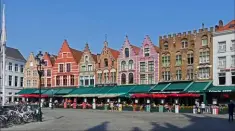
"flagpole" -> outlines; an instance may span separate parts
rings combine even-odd
[[[6,42],[6,37],[5,22],[5,4],[3,4],[2,13],[2,21],[1,25],[2,23],[1,36],[1,42],[2,50],[3,56],[2,54],[3,58],[3,66],[2,70],[3,68],[2,75],[2,106],[4,106],[6,101],[5,100],[5,74],[6,66],[5,68],[6,64],[5,60],[6,54],[5,56]]]

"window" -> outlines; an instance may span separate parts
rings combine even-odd
[[[104,60],[104,66],[107,67],[108,67],[108,59],[106,57]]]
[[[44,78],[41,78],[41,86],[44,87],[45,85],[45,83]]]
[[[129,84],[133,84],[134,82],[133,73],[129,73],[129,77],[128,75],[129,79]]]
[[[9,64],[8,70],[11,71],[12,71],[12,63],[10,61]]]
[[[226,52],[226,41],[222,42],[217,43],[219,44],[218,52]]]
[[[48,62],[46,61],[44,61],[44,66],[48,66]]]
[[[181,41],[182,47],[183,49],[188,47],[188,43],[187,40],[183,40]]]
[[[27,70],[27,75],[28,77],[31,76],[31,71],[29,70]]]
[[[30,66],[32,67],[33,66],[33,62],[30,62]]]
[[[12,86],[12,76],[10,74],[9,76],[8,79],[9,77],[8,81],[8,85],[11,86]]]
[[[56,85],[59,86],[60,86],[60,76],[56,76]]]
[[[20,87],[23,87],[23,83],[24,79],[23,77],[20,77]]]
[[[203,36],[205,37],[202,37],[202,46],[207,46],[208,44],[208,40],[207,36]]]
[[[94,76],[90,76],[90,85],[94,85]]]
[[[145,57],[150,56],[150,49],[148,48],[144,48],[144,55]]]
[[[154,75],[152,74],[148,74],[148,84],[154,84]]]
[[[102,82],[102,73],[98,73],[98,83],[101,84]]]
[[[64,65],[63,64],[59,64],[59,72],[64,72]]]
[[[164,81],[169,81],[171,79],[170,72],[171,71],[166,71],[162,72],[162,77]]]
[[[88,65],[88,71],[92,71],[92,65]]]
[[[231,45],[230,49],[231,51],[235,51],[235,40],[233,40],[231,41]]]
[[[15,76],[15,87],[19,86],[18,85],[18,76]]]
[[[147,75],[143,74],[140,74],[140,84],[146,84],[146,77],[145,76]]]
[[[75,83],[74,79],[75,81],[74,75],[71,75],[70,78],[70,84],[71,86],[76,85],[73,83]]]
[[[112,66],[114,66],[114,60],[112,60]]]
[[[182,78],[182,73],[181,69],[177,69],[179,70],[176,70],[176,80],[181,80]]]
[[[66,86],[67,86],[67,76],[63,76],[63,85]]]
[[[168,67],[170,64],[170,56],[169,55],[166,55],[162,56],[162,66],[164,67]]]
[[[166,41],[164,44],[164,50],[168,50],[168,43]]]
[[[116,72],[111,72],[111,83],[116,83]]]
[[[38,74],[37,70],[34,70],[33,72],[33,76],[37,76]]]
[[[82,71],[86,71],[86,66],[82,66]]]
[[[133,60],[129,60],[129,64],[128,65],[130,70],[134,69],[134,65],[133,62],[134,64]]]
[[[198,75],[199,79],[209,79],[210,73],[210,68],[199,68],[199,72]]]
[[[194,77],[193,69],[187,69],[187,78],[188,80],[192,80]]]
[[[88,76],[86,76],[84,77],[85,81],[85,86],[88,86],[89,84],[89,80]]]
[[[108,83],[109,81],[109,76],[108,72],[106,73],[104,73],[104,83]]]
[[[226,83],[226,73],[220,73],[218,74],[219,80],[219,85],[225,85]]]
[[[47,76],[51,76],[51,70],[49,68],[47,71]]]
[[[127,62],[123,61],[121,63],[121,70],[124,71],[125,69],[126,63]]]
[[[20,70],[22,74],[24,70],[24,66],[22,65],[20,65]]]
[[[182,56],[178,54],[177,56],[176,54],[176,65],[179,66],[182,64]]]
[[[190,65],[194,63],[194,60],[193,53],[189,53],[188,55],[187,53],[188,59],[188,64]]]
[[[51,78],[47,78],[47,87],[51,87]]]
[[[208,51],[201,51],[199,55],[199,63],[209,63],[210,59],[209,56],[210,58],[210,52]]]
[[[84,62],[88,62],[88,56],[85,56],[84,58]]]
[[[140,72],[145,72],[145,62],[140,62]]]
[[[235,55],[231,56],[231,66],[234,67],[235,67]]]
[[[126,84],[126,74],[122,74],[121,77],[121,84]]]
[[[125,57],[129,57],[129,48],[125,48]]]
[[[30,87],[31,85],[31,81],[29,80],[27,80],[27,87]]]
[[[219,57],[218,60],[218,67],[221,68],[226,68],[226,57]]]
[[[18,72],[18,64],[15,64],[15,72]]]
[[[37,81],[35,80],[33,80],[33,87],[37,87]],[[31,82],[31,81],[30,80],[30,82]]]
[[[71,70],[71,63],[67,63],[66,66],[66,72],[70,72]]]
[[[64,58],[68,57],[68,53],[62,53],[62,57]]]
[[[235,72],[231,72],[231,74],[232,84],[235,84]]]
[[[154,71],[154,61],[148,61],[148,71],[150,72]]]

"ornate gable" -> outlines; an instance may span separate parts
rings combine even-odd
[[[139,52],[139,55],[140,57],[144,57],[144,52],[149,52],[151,54],[155,54],[159,52],[159,48],[153,44],[149,36],[147,34],[142,44],[141,49]],[[150,51],[147,51],[148,50]]]
[[[140,49],[140,48],[131,44],[128,38],[128,36],[126,36],[124,43],[121,49],[120,50],[119,54],[119,58],[125,58],[125,49],[129,50],[130,57],[133,56],[137,55]]]
[[[89,48],[89,46],[87,42],[83,51],[83,53],[79,62],[81,64],[85,62],[85,58],[86,59],[88,60],[88,64],[89,63],[95,64],[97,61],[97,56],[94,54],[92,54]]]
[[[36,68],[36,62],[35,57],[32,51],[29,56],[25,65],[25,69],[32,68]]]

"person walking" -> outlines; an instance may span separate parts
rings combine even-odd
[[[228,103],[228,108],[229,118],[229,122],[232,121],[233,121],[233,116],[234,106],[235,108],[233,101],[231,99],[229,105]]]
[[[204,113],[205,111],[205,103],[203,101],[201,104],[201,112]]]

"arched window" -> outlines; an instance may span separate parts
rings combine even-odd
[[[178,53],[177,51],[176,56],[176,65],[179,66],[182,64],[182,56],[179,51]]]
[[[202,39],[202,46],[207,46],[208,44],[208,37],[207,36],[203,36]]]
[[[124,61],[122,61],[121,64],[121,70],[124,71],[125,69],[126,62]]]
[[[134,67],[133,66],[133,62],[134,64],[133,60],[129,60],[128,67],[129,65],[129,69],[133,69]]]
[[[133,84],[134,82],[133,73],[129,73],[129,84]]]
[[[129,48],[125,48],[125,57],[129,57]]]
[[[168,50],[168,43],[166,41],[164,44],[164,50]]]
[[[127,75],[123,74],[121,76],[121,84],[126,84],[126,76]]]
[[[188,47],[188,43],[187,39],[185,39],[181,41],[182,47],[183,49]]]
[[[108,67],[108,59],[106,57],[104,60],[104,66],[107,67]]]
[[[188,64],[190,65],[194,63],[194,59],[193,52],[191,51],[187,53]]]

